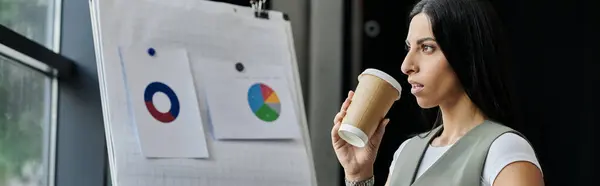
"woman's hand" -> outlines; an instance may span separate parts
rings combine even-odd
[[[369,179],[373,174],[373,167],[381,140],[385,131],[385,127],[388,123],[390,119],[384,119],[378,126],[377,130],[369,140],[367,145],[365,147],[361,148],[353,146],[339,137],[338,130],[349,106],[351,102],[354,92],[350,91],[347,98],[342,105],[339,113],[335,117],[334,122],[334,126],[331,132],[332,144],[339,161],[344,168],[346,179],[358,181]]]

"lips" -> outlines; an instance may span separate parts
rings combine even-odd
[[[412,85],[411,92],[413,94],[415,94],[421,92],[423,90],[424,86],[420,84],[410,84]]]
[[[416,94],[422,91],[424,87],[424,85],[420,83],[413,81],[409,80],[409,82],[411,85],[411,92],[412,94]]]

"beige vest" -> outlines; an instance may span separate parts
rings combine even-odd
[[[438,136],[441,131],[441,126],[433,130],[427,137],[423,138],[415,136],[407,143],[398,156],[390,180],[390,186],[480,186],[481,182],[483,169],[489,148],[495,139],[504,133],[511,132],[522,136],[521,134],[507,127],[491,121],[485,121],[484,123],[477,126],[462,137],[451,147],[427,170],[417,179],[415,179],[421,161],[426,149],[431,142],[434,136]]]

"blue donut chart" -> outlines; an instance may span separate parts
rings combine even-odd
[[[163,83],[159,82],[151,82],[146,88],[144,94],[144,100],[147,108],[151,116],[155,119],[163,123],[169,123],[175,120],[178,116],[180,112],[180,103],[178,98],[174,91],[167,85]],[[170,101],[171,105],[169,111],[164,113],[157,110],[153,102],[153,95],[159,92],[163,92],[162,93],[166,94]]]

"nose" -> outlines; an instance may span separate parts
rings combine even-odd
[[[407,75],[414,74],[412,73],[418,72],[418,69],[414,61],[413,56],[411,51],[409,51],[406,56],[403,62],[402,61],[401,70],[402,72]]]

